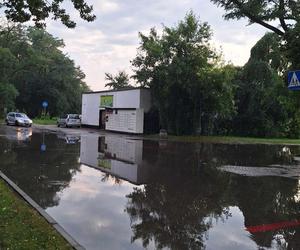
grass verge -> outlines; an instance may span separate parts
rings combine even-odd
[[[57,123],[57,118],[53,117],[54,118],[34,118],[33,121],[34,124],[45,125],[56,125]]]
[[[41,216],[16,194],[9,187],[4,181],[0,179],[0,249],[69,249],[73,249],[57,231]]]
[[[260,138],[246,137],[224,136],[178,136],[170,135],[166,138],[170,141],[194,142],[213,143],[239,144],[270,144],[291,145],[300,145],[300,139],[278,138]],[[146,136],[146,138],[153,139],[160,139],[159,135],[148,135],[150,136]]]

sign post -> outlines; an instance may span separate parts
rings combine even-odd
[[[46,116],[46,110],[48,106],[48,102],[47,101],[43,101],[42,104],[44,116]]]
[[[288,72],[288,89],[296,91],[294,90],[300,90],[300,70],[296,71],[292,71]]]
[[[41,152],[45,152],[47,147],[46,148],[45,139],[45,135],[43,130],[42,139],[42,143],[40,147]]]

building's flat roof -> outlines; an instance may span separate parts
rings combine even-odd
[[[150,90],[150,88],[144,87],[131,87],[133,88],[128,88],[116,89],[108,90],[96,91],[84,92],[81,94],[92,94],[112,92],[116,92],[125,91],[136,90],[143,89]]]

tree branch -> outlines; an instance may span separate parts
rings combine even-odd
[[[284,32],[277,28],[263,21],[258,17],[252,14],[251,13],[244,9],[243,4],[237,0],[232,0],[233,3],[237,5],[237,6],[244,15],[249,18],[252,22],[257,23],[268,29],[273,31],[275,33],[281,36],[284,36],[285,34]]]
[[[285,32],[288,31],[288,27],[286,23],[285,24],[284,15],[284,0],[280,0],[279,7],[279,17],[280,15],[279,19],[281,26]]]

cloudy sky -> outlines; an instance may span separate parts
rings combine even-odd
[[[104,89],[105,82],[104,77],[105,71],[114,74],[120,70],[126,70],[130,75],[132,71],[130,61],[136,56],[136,50],[139,45],[138,32],[147,33],[151,27],[155,27],[160,31],[163,24],[167,26],[173,26],[183,19],[186,13],[192,10],[202,21],[210,24],[214,34],[213,38],[213,42],[216,48],[222,48],[225,60],[233,62],[236,65],[243,65],[248,59],[251,47],[256,43],[256,41],[267,31],[258,25],[247,26],[246,20],[236,21],[224,21],[222,17],[224,13],[223,10],[214,5],[208,0],[100,0],[88,0],[87,3],[94,5],[94,12],[97,17],[96,21],[90,23],[80,20],[75,10],[71,8],[67,8],[73,18],[77,23],[76,29],[68,29],[59,22],[49,21],[47,30],[55,36],[64,39],[66,45],[64,51],[75,61],[76,65],[80,66],[86,75],[86,81],[92,90],[99,90]]]

